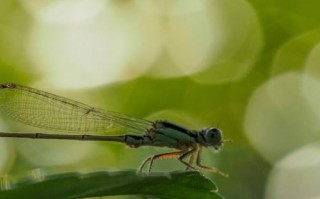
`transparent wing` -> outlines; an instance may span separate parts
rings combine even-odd
[[[119,113],[107,111],[89,106],[82,103],[59,96],[32,88],[14,84],[0,84],[0,112],[6,114],[14,119],[26,124],[42,128],[75,133],[92,132],[96,132],[95,135],[104,132],[127,130],[130,133],[143,133],[152,126],[152,122],[142,119],[135,118]]]

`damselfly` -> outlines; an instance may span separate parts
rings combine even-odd
[[[151,121],[135,118],[127,115],[95,108],[79,102],[32,88],[15,84],[10,83],[6,84],[0,84],[0,112],[16,120],[29,125],[46,129],[55,130],[62,133],[36,133],[14,132],[0,132],[0,137],[24,138],[45,139],[61,139],[80,140],[103,141],[111,141],[124,143],[133,148],[137,148],[141,146],[151,146],[175,148],[178,151],[167,153],[159,154],[151,156],[144,160],[138,170],[140,173],[148,162],[149,163],[148,172],[150,172],[154,161],[162,159],[176,158],[189,169],[201,169],[227,176],[228,175],[213,167],[208,167],[201,164],[201,155],[202,147],[212,147],[217,150],[228,140],[222,140],[222,131],[218,128],[207,128],[197,131],[184,128],[168,121]],[[190,160],[186,161],[187,157]],[[194,160],[196,163],[194,167]]]

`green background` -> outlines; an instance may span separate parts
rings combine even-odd
[[[0,3],[0,82],[11,82],[30,86],[102,108],[148,119],[166,119],[192,129],[219,125],[226,139],[232,139],[233,143],[225,144],[219,154],[209,149],[204,151],[203,161],[206,165],[215,166],[231,176],[227,179],[219,175],[203,172],[219,187],[219,193],[227,198],[303,198],[320,196],[320,192],[312,186],[320,183],[320,176],[312,174],[320,168],[318,113],[318,56],[320,5],[319,1],[238,1],[234,0],[220,1],[165,1],[161,2],[133,1],[96,1],[93,6],[87,1],[30,2],[22,0],[18,1],[4,1]],[[121,170],[137,168],[142,160],[149,155],[171,151],[151,147],[132,149],[120,144],[108,143],[84,143],[66,141],[12,140],[2,138],[0,174],[23,175],[33,169],[40,168],[50,172],[70,171]],[[16,123],[2,116],[0,126],[2,131],[43,131]],[[175,160],[167,160],[155,164],[156,171],[178,171],[184,167]],[[307,188],[291,192],[292,188],[302,186],[300,179]],[[101,47],[95,53],[95,46]],[[99,76],[105,73],[105,80]]]

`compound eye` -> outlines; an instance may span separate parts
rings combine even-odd
[[[214,136],[219,134],[219,130],[216,128],[212,128],[211,130],[210,128],[210,133],[212,139]]]
[[[217,146],[221,144],[222,136],[222,135],[221,131],[217,128],[211,128],[208,132],[208,134],[207,134],[213,145],[217,145]]]

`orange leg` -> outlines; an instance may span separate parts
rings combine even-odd
[[[149,162],[150,162],[148,170],[148,173],[150,173],[154,160],[161,160],[165,159],[178,158],[180,162],[181,162],[187,166],[189,168],[196,169],[188,163],[183,160],[185,158],[195,153],[195,149],[193,149],[189,151],[181,151],[166,153],[154,155],[149,157],[144,161],[143,162],[139,168],[137,172],[140,173],[141,173],[145,165]]]
[[[198,149],[196,147],[194,148],[193,148],[189,151],[188,151],[180,156],[179,159],[179,161],[186,165],[187,167],[187,169],[191,169],[195,170],[197,169],[192,166],[193,161],[193,157],[195,153]],[[189,157],[187,156],[191,156],[189,160],[189,163],[185,162],[184,159],[185,158]]]
[[[188,164],[191,165],[193,164],[194,160],[195,153],[192,153],[189,160]],[[190,167],[186,167],[186,170],[190,170]]]
[[[214,167],[210,167],[202,165],[201,164],[201,153],[202,149],[200,145],[197,155],[197,158],[196,163],[198,167],[202,169],[210,172],[217,173],[225,177],[228,177],[229,175],[225,173]]]

